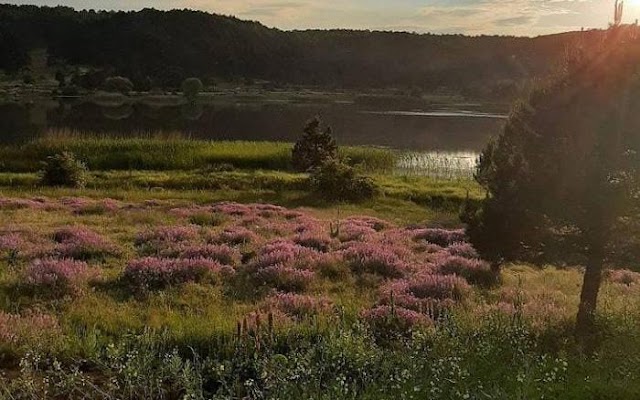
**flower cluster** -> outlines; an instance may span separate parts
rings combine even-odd
[[[122,281],[136,288],[144,290],[160,290],[175,285],[191,282],[201,282],[216,275],[220,275],[225,276],[234,274],[235,270],[229,266],[225,266],[215,261],[207,259],[167,259],[163,258],[147,257],[129,262],[122,274]]]
[[[417,229],[412,232],[414,240],[418,241],[422,240],[443,247],[447,247],[455,243],[464,242],[466,238],[464,230],[449,230],[437,228],[427,228],[423,229]]]
[[[83,227],[76,226],[59,229],[54,232],[53,238],[56,243],[54,252],[57,257],[66,258],[71,258],[81,260],[89,260],[118,254],[118,250],[115,245],[105,238],[95,232]]]
[[[98,277],[98,271],[94,269],[89,268],[85,262],[68,259],[57,260],[53,259],[39,260],[39,259],[32,262],[25,271],[23,280],[25,285],[36,293],[41,294],[58,296],[78,294],[82,292],[88,282],[92,279]]]
[[[135,245],[139,248],[141,253],[146,255],[157,254],[167,250],[180,243],[190,243],[199,239],[199,228],[190,224],[189,226],[166,226],[148,230],[139,233],[135,240]]]
[[[242,245],[257,242],[259,238],[255,233],[248,229],[244,227],[238,226],[227,227],[223,232],[222,231],[219,235],[214,241],[218,243],[224,243],[232,245]]]
[[[286,266],[281,264],[275,265],[260,269],[253,275],[259,284],[284,291],[298,292],[303,291],[311,284],[315,275],[314,271],[303,270]]]
[[[381,305],[361,312],[361,317],[370,327],[376,336],[385,338],[389,338],[396,335],[409,336],[413,330],[419,327],[423,328],[433,325],[433,321],[426,316],[418,312],[400,307],[385,305]]]
[[[61,334],[61,330],[57,319],[53,316],[32,311],[22,315],[0,312],[0,343],[21,344],[28,342],[41,341],[48,337],[54,337]]]
[[[473,246],[469,243],[463,242],[458,242],[452,244],[445,249],[450,255],[462,257],[470,259],[478,259],[480,258],[477,252]]]
[[[322,313],[331,310],[332,306],[331,300],[325,297],[318,297],[289,293],[278,293],[266,299],[265,304],[266,308],[270,310],[276,309],[284,313],[289,316],[297,318],[301,318]]]
[[[621,269],[623,270],[613,270],[609,271],[608,277],[611,282],[618,284],[629,286],[640,284],[640,273],[628,270]]]
[[[442,252],[437,254],[433,261],[439,273],[447,275],[456,275],[464,277],[468,281],[473,284],[488,285],[495,283],[496,279],[495,274],[487,263],[478,259],[471,259],[463,257],[450,255],[449,252]]]
[[[367,273],[379,275],[386,278],[400,278],[406,275],[410,269],[410,265],[395,252],[387,247],[383,247],[376,243],[370,243],[354,242],[343,250],[343,256],[354,273]]]
[[[238,249],[227,245],[204,244],[200,245],[185,246],[177,248],[178,257],[189,259],[208,259],[216,261],[224,265],[233,266],[240,265],[242,255]]]

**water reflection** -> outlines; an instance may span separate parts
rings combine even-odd
[[[299,135],[305,122],[312,116],[320,114],[333,129],[339,143],[350,145],[377,145],[402,149],[444,151],[480,151],[491,135],[498,133],[504,123],[502,114],[453,110],[409,111],[376,111],[364,110],[351,104],[321,104],[253,103],[189,103],[179,96],[149,96],[138,100],[113,94],[101,94],[90,98],[65,100],[47,100],[25,103],[0,103],[0,119],[2,123],[0,142],[10,142],[35,137],[50,129],[65,129],[125,136],[148,132],[180,132],[190,137],[217,140],[261,140],[294,141]]]

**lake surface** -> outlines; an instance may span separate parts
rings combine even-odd
[[[307,120],[315,115],[321,115],[324,121],[331,126],[340,145],[373,145],[416,151],[449,152],[476,152],[482,149],[490,137],[499,132],[504,123],[505,114],[474,108],[452,107],[428,110],[403,110],[390,107],[386,110],[373,110],[350,104],[318,104],[264,103],[185,104],[179,99],[146,99],[131,101],[116,97],[90,100],[86,99],[58,100],[51,99],[29,102],[0,103],[0,142],[14,142],[41,135],[48,130],[69,130],[126,136],[150,132],[178,132],[194,138],[221,140],[250,140],[295,141]]]

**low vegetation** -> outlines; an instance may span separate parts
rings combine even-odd
[[[64,132],[52,132],[49,136],[18,145],[5,145],[0,148],[0,170],[7,172],[33,172],[39,170],[40,162],[51,156],[67,151],[72,153],[92,170],[185,170],[203,168],[214,168],[222,164],[242,169],[292,170],[292,144],[272,142],[204,141],[175,137],[142,137],[134,138],[102,137]],[[367,170],[378,171],[392,170],[395,162],[395,156],[391,150],[369,147],[341,147],[340,156],[349,159],[351,164],[358,165]]]
[[[568,330],[578,304],[579,271],[510,266],[501,273],[499,286],[492,271],[467,242],[463,230],[399,225],[384,219],[360,216],[334,216],[265,204],[214,203],[200,204],[176,200],[127,201],[70,197],[0,198],[0,218],[12,220],[0,229],[0,356],[5,374],[0,379],[0,393],[11,398],[38,398],[43,393],[66,398],[171,398],[187,395],[197,398],[344,398],[384,398],[407,395],[439,399],[472,398],[480,390],[491,398],[533,397],[558,398],[627,398],[637,395],[638,356],[636,350],[640,280],[632,271],[614,271],[605,281],[598,322],[607,333],[599,340],[604,352],[594,356],[581,353]]]

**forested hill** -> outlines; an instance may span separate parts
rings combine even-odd
[[[188,76],[221,79],[245,78],[267,80],[272,82],[335,87],[398,87],[430,90],[441,88],[460,91],[497,88],[546,74],[558,65],[568,47],[575,46],[577,41],[594,41],[603,33],[596,31],[531,38],[484,36],[441,35],[341,30],[321,31],[284,31],[268,28],[256,22],[243,21],[236,18],[188,10],[160,11],[148,9],[137,12],[108,12],[78,11],[64,7],[50,7],[0,5],[0,69],[16,72],[28,64],[30,49],[48,48],[50,65],[83,65],[106,69],[115,74],[127,76],[135,82],[149,78],[158,85],[169,86]]]

